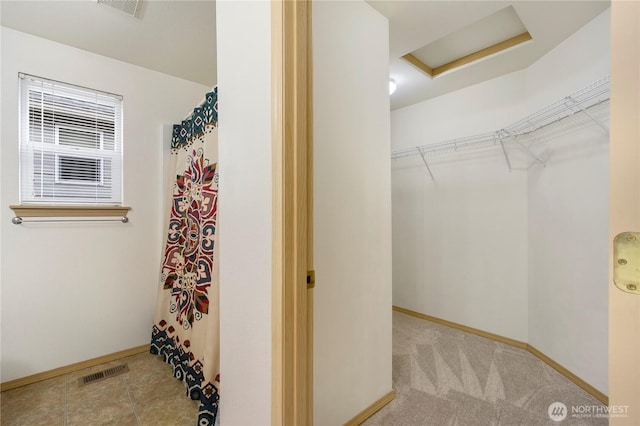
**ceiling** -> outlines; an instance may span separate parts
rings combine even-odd
[[[608,1],[549,1],[387,1],[369,0],[369,4],[390,20],[390,75],[397,83],[398,88],[391,98],[392,110],[409,105],[518,70],[524,69],[610,6]],[[0,24],[7,27],[212,87],[216,82],[216,55],[215,0],[192,1],[184,0],[143,0],[138,18],[132,17],[91,0],[59,1],[1,0],[0,5]],[[534,39],[478,61],[431,78],[400,58],[404,55],[429,45],[436,49],[447,36],[454,36],[463,53],[465,40],[475,37],[468,30],[476,23],[511,6]],[[441,57],[454,56],[451,52],[440,51]]]
[[[609,1],[552,1],[548,0],[534,1],[387,1],[369,0],[369,4],[389,19],[390,43],[390,76],[397,82],[397,90],[391,97],[391,108],[395,109],[412,104],[512,72],[526,68],[610,6]],[[405,54],[418,50],[446,36],[454,33],[503,9],[511,5],[534,40],[527,42],[484,59],[431,78],[401,58]]]
[[[216,51],[215,1],[142,0],[137,18],[91,0],[59,1],[20,1],[1,0],[0,5],[0,24],[4,26],[102,55],[212,87],[217,82]]]

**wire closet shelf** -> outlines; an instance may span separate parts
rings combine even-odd
[[[500,146],[510,171],[511,167],[505,144],[516,144],[535,160],[545,165],[544,161],[517,139],[522,136],[526,136],[578,113],[584,114],[608,135],[609,128],[588,111],[594,107],[608,101],[610,97],[610,76],[605,76],[586,87],[551,104],[501,129],[491,132],[408,148],[396,150],[391,153],[391,159],[396,159],[416,155],[420,155],[432,179],[433,178],[428,161],[429,157],[444,153],[460,152],[470,150],[478,150]]]

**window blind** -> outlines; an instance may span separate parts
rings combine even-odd
[[[20,204],[115,205],[122,205],[123,195],[122,164],[123,160],[122,137],[122,96],[20,73]]]

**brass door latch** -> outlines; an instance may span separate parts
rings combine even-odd
[[[617,235],[614,239],[613,279],[616,286],[621,290],[633,294],[640,295],[640,232],[624,232]]]

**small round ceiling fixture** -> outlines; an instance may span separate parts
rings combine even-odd
[[[396,91],[397,87],[397,85],[394,79],[391,78],[389,81],[389,94],[391,95]]]

